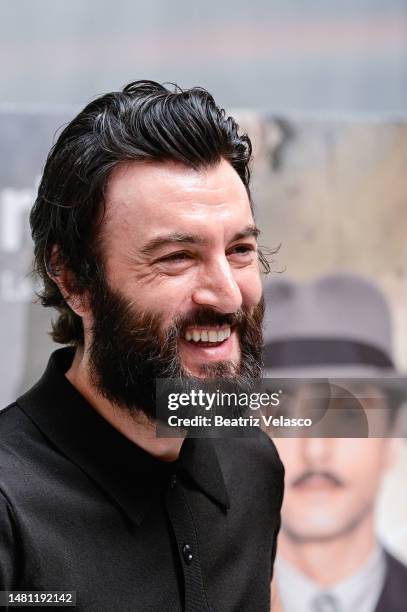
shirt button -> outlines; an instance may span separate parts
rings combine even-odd
[[[192,563],[193,559],[192,549],[190,545],[185,543],[182,549],[183,556],[185,563],[189,565]]]
[[[176,473],[172,473],[170,479],[170,484],[171,488],[174,488],[177,482],[177,477]]]

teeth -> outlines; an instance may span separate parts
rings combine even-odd
[[[196,329],[190,330],[185,333],[185,339],[188,341],[200,342],[198,341],[207,342],[214,342],[212,343],[220,342],[230,337],[231,333],[230,327],[220,330],[203,330],[201,331]]]

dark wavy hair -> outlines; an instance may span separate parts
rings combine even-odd
[[[98,243],[98,225],[104,211],[104,191],[111,172],[120,163],[130,161],[175,161],[196,169],[212,166],[223,158],[231,164],[241,179],[249,195],[250,169],[252,150],[249,136],[239,134],[237,122],[220,108],[206,89],[196,88],[182,90],[175,84],[171,90],[156,82],[144,80],[130,83],[122,91],[105,94],[88,104],[63,130],[48,155],[35,203],[29,216],[34,246],[34,272],[42,279],[43,289],[39,294],[42,305],[56,307],[60,316],[53,322],[51,335],[54,341],[64,344],[83,344],[83,321],[69,307],[52,277],[58,274],[58,264],[62,263],[71,273],[73,281],[71,290],[79,294],[95,286],[95,281],[102,275],[101,252]]]

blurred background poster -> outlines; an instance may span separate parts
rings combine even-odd
[[[118,0],[114,3],[72,0],[69,4],[47,0],[39,2],[0,0],[0,339],[1,406],[5,406],[39,377],[53,347],[47,334],[51,313],[33,302],[35,286],[30,274],[32,251],[28,218],[45,158],[61,127],[92,97],[140,78],[176,82],[183,87],[200,85],[208,89],[251,136],[254,144],[253,192],[262,244],[272,248],[281,245],[272,267],[273,275],[306,284],[324,275],[351,272],[375,283],[387,302],[392,323],[392,356],[398,372],[407,372],[407,118],[407,3],[403,0],[357,0],[328,3],[323,0],[301,2],[263,1],[224,3],[208,2],[198,8],[183,0],[174,4],[162,0],[134,2]],[[407,564],[407,451],[404,439],[397,450],[397,457],[378,484],[375,531],[386,548]],[[271,293],[269,326],[273,326]]]

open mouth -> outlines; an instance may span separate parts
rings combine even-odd
[[[191,327],[186,330],[183,337],[190,345],[203,348],[208,347],[215,347],[220,345],[230,337],[231,333],[231,326],[223,326],[221,327]]]
[[[240,359],[240,350],[238,333],[235,325],[222,324],[224,325],[191,326],[185,329],[180,338],[180,350],[181,360],[185,368],[190,368],[201,365],[205,363],[225,361],[238,363]]]

